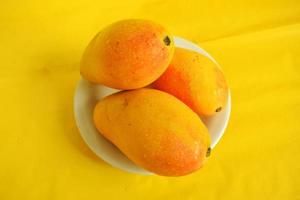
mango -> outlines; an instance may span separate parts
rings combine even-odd
[[[86,49],[82,57],[80,70],[82,77],[91,82],[105,85],[112,88],[128,90],[129,89],[134,89],[143,87],[153,82],[166,70],[170,62],[174,52],[174,44],[173,37],[160,25],[147,20],[140,20],[132,19],[130,20],[125,20],[114,23],[105,28],[95,36]]]
[[[180,176],[188,174],[200,168],[203,164],[210,151],[210,138],[207,129],[198,116],[187,106],[178,99],[167,93],[158,90],[146,88],[136,90],[124,91],[106,97],[98,102],[95,108],[93,117],[96,128],[102,135],[114,144],[131,160],[137,165],[147,170],[163,176]]]
[[[152,87],[169,93],[175,96],[186,104],[199,115],[205,115],[209,116],[221,111],[226,104],[228,95],[228,86],[224,75],[220,67],[208,58],[199,53],[181,48],[175,48],[175,52],[172,60],[168,68],[160,78],[153,83]]]

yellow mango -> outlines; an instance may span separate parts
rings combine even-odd
[[[161,90],[174,95],[185,103],[199,115],[212,115],[222,110],[226,104],[228,95],[228,86],[224,75],[221,69],[212,61],[208,58],[196,52],[180,48],[175,48],[175,52],[172,60],[168,68],[161,77],[152,84],[153,88]]]
[[[207,129],[198,116],[187,106],[179,100],[171,95],[158,90],[142,88],[136,90],[120,92],[109,96],[99,101],[94,110],[94,122],[96,127],[102,135],[114,144],[131,160],[137,165],[147,170],[160,175],[169,176],[180,176],[188,174],[200,168],[203,164],[210,151],[210,138]]]
[[[165,71],[169,64],[173,55],[174,47],[173,37],[160,25],[148,20],[140,20],[132,19],[130,20],[125,20],[114,23],[105,28],[95,36],[86,49],[82,57],[80,70],[82,77],[93,83],[99,83],[117,89],[134,89],[143,87],[153,82]]]

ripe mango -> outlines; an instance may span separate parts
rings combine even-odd
[[[189,107],[173,96],[167,93],[153,89],[142,88],[130,91],[123,91],[109,96],[99,101],[95,107],[93,116],[95,125],[100,133],[114,144],[131,160],[137,165],[157,174],[167,176],[179,176],[188,174],[200,168],[203,164],[210,151],[210,138],[207,129],[198,116]]]
[[[175,96],[186,104],[198,114],[201,115],[212,115],[222,110],[226,104],[228,93],[228,87],[222,70],[212,61],[208,58],[196,52],[180,48],[175,48],[175,52],[172,60],[168,68],[160,78],[153,83],[153,88],[167,92]]]
[[[125,20],[114,23],[105,28],[95,36],[86,49],[82,58],[80,71],[82,76],[90,82],[103,84],[109,87],[120,89],[134,89],[143,87],[155,81],[166,69],[170,62],[174,52],[174,46],[173,37],[160,25],[147,20],[138,20],[133,19],[129,20]]]

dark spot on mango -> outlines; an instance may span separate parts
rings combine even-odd
[[[211,153],[211,149],[210,146],[207,150],[206,155],[206,157],[209,157]]]
[[[125,108],[127,107],[129,103],[127,98],[124,98],[123,105],[124,109]]]
[[[163,40],[166,45],[169,46],[171,42],[170,38],[168,37],[170,36],[166,36]]]
[[[220,112],[222,109],[222,107],[220,107],[216,109],[216,112]]]

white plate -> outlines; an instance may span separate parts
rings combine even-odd
[[[115,89],[109,88],[102,85],[94,85],[81,78],[78,84],[74,98],[74,108],[75,118],[78,128],[83,139],[94,153],[112,166],[128,172],[140,174],[153,174],[137,166],[132,162],[117,148],[110,142],[103,137],[96,129],[93,123],[93,119],[92,119],[94,107],[97,101],[106,96],[119,91]],[[231,98],[229,93],[228,98],[228,102],[225,108],[219,113],[211,117],[201,118],[207,127],[211,136],[212,148],[216,145],[222,136],[228,123],[231,107]],[[174,36],[175,46],[192,50],[200,53],[206,56],[216,63],[216,61],[203,49],[190,41]]]

